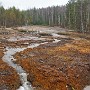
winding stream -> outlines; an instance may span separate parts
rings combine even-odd
[[[16,90],[33,90],[32,86],[31,86],[30,82],[27,81],[27,74],[23,69],[22,67],[17,64],[13,63],[13,60],[15,60],[13,56],[15,53],[22,51],[27,48],[12,48],[6,47],[6,52],[4,52],[3,61],[7,63],[8,63],[8,65],[12,66],[14,69],[15,67],[15,69],[17,72],[19,74],[22,85],[22,87],[21,85],[19,89]]]
[[[30,82],[28,81],[27,80],[27,75],[28,75],[23,69],[20,65],[14,63],[13,61],[15,60],[13,56],[15,54],[18,52],[20,52],[28,48],[33,48],[39,46],[39,45],[48,43],[49,42],[45,42],[43,43],[39,43],[41,44],[35,43],[31,44],[31,45],[24,48],[14,48],[6,47],[6,52],[4,52],[3,61],[7,63],[8,63],[8,65],[13,67],[13,69],[14,67],[18,74],[19,74],[22,86],[20,86],[20,88],[16,90],[33,90],[33,89]]]
[[[16,90],[33,90],[33,88],[30,82],[28,80],[27,82],[27,77],[28,73],[27,75],[26,71],[24,71],[22,67],[19,65],[14,63],[13,61],[17,60],[12,56],[14,55],[18,52],[20,52],[28,48],[34,48],[42,44],[45,44],[49,42],[45,42],[43,43],[33,43],[30,45],[26,47],[22,48],[23,47],[15,48],[6,47],[6,51],[4,52],[3,61],[7,63],[9,64],[7,65],[14,67],[12,68],[16,68],[15,69],[19,75],[21,82],[22,86],[18,87],[20,88]],[[45,38],[31,37],[27,37],[29,36],[23,38],[19,37],[15,38],[15,37],[10,38],[8,41],[13,41],[28,40],[32,40],[30,39],[35,40],[45,40]],[[61,36],[56,33],[53,33],[51,34],[54,38],[55,36],[54,41],[51,43],[58,43],[60,41],[62,40],[55,39],[57,37],[61,37],[65,38],[65,36]],[[87,86],[83,89],[86,90],[90,90],[90,86]]]
[[[26,71],[24,71],[22,67],[19,65],[14,63],[13,61],[15,61],[15,58],[12,56],[14,55],[18,52],[20,52],[28,48],[34,48],[42,44],[45,44],[49,42],[45,42],[43,43],[38,43],[40,44],[36,43],[32,43],[32,44],[28,46],[23,48],[21,47],[16,48],[6,47],[6,52],[5,50],[4,54],[3,58],[2,58],[4,62],[8,63],[8,65],[14,68],[15,68],[15,69],[19,75],[21,82],[22,86],[18,87],[20,88],[16,90],[33,90],[33,87],[32,87],[30,82],[28,80],[27,82],[27,77],[28,73],[27,75]],[[23,37],[25,38],[21,37],[16,38],[12,37],[13,38],[8,39],[8,41],[12,41],[25,40],[29,39],[30,41],[30,39],[37,40],[42,40],[46,38],[31,37]],[[57,43],[61,40],[55,39],[53,39],[55,40],[51,43]],[[53,37],[59,37],[59,35],[57,34],[52,34]]]
[[[90,86],[87,86],[83,89],[86,90],[90,90]]]

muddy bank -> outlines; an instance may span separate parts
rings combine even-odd
[[[44,47],[48,46],[46,45],[32,49],[27,49],[22,52],[16,54],[17,62],[18,63],[29,73],[28,79],[30,80],[33,85],[33,86],[37,88],[36,90],[75,90],[83,90],[85,86],[90,85],[90,41],[88,40],[83,39],[81,40],[75,40],[72,42],[67,43],[62,46],[58,46],[43,48]]]
[[[18,75],[16,71],[14,71],[16,70],[11,67],[7,65],[9,64],[7,64],[4,62],[3,62],[2,58],[4,54],[5,53],[3,53],[5,48],[3,44],[0,44],[0,90],[17,90],[15,89],[19,88],[20,84],[20,80]]]
[[[84,87],[88,85],[90,85],[90,45],[89,34],[87,37],[83,35],[77,33],[71,32],[67,32],[67,30],[59,28],[60,27],[50,27],[36,26],[32,26],[27,28],[22,27],[16,30],[12,30],[0,31],[0,44],[2,45],[0,48],[0,50],[5,50],[5,47],[7,51],[0,51],[0,59],[2,58],[3,54],[3,52],[7,52],[5,53],[4,53],[6,60],[7,61],[8,61],[7,57],[8,57],[12,67],[5,63],[1,60],[1,64],[0,65],[2,69],[0,69],[1,71],[1,77],[5,77],[7,78],[9,74],[9,78],[5,80],[4,78],[1,78],[1,87],[5,89],[10,88],[7,90],[16,90],[19,86],[19,90],[25,89],[26,90],[26,86],[30,85],[31,82],[31,86],[32,84],[34,88],[35,86],[34,90],[83,90]],[[21,73],[18,74],[22,76],[21,77],[18,76],[16,71],[20,70],[20,72],[23,71],[22,70],[15,68],[17,65],[23,67],[24,73]],[[20,78],[22,81],[21,86],[20,84]],[[27,83],[29,80],[30,83]],[[16,69],[11,68],[13,67]],[[16,52],[16,55],[13,55],[15,54]],[[2,65],[3,62],[3,67]],[[27,79],[28,76],[28,80]]]
[[[16,71],[15,70],[15,69],[11,68],[13,67],[10,67],[5,63],[1,60],[0,61],[0,90],[17,90],[15,89],[19,88],[20,84],[20,80],[18,75]]]

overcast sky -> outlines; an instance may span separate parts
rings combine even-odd
[[[24,10],[29,9],[34,7],[39,8],[51,6],[56,5],[64,5],[69,1],[67,0],[0,0],[0,1],[4,7],[4,8],[8,8],[14,6],[17,8],[21,9],[19,10]]]

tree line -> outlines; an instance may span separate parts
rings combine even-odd
[[[0,26],[4,26],[9,27],[16,26],[31,25],[31,24],[34,25],[44,25],[55,26],[59,26],[63,28],[73,29],[74,30],[78,32],[86,33],[90,32],[90,0],[69,0],[69,1],[66,5],[62,6],[55,6],[44,8],[37,8],[39,9],[35,8],[21,11],[18,9],[17,9],[14,7],[8,9],[4,9],[4,7],[2,6],[0,6]]]
[[[24,17],[24,12],[19,10],[20,9],[17,9],[14,7],[8,9],[4,9],[4,8],[2,5],[0,8],[0,26],[7,26],[5,27],[17,26],[24,25],[24,20],[25,22]]]
[[[76,31],[84,33],[87,32],[87,33],[90,32],[90,0],[70,0],[66,6],[66,10],[67,8],[66,13],[66,18],[67,16],[66,20],[67,24],[67,28],[76,30]]]

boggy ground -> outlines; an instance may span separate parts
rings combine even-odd
[[[32,84],[34,88],[35,86],[35,90],[83,90],[84,87],[88,85],[90,85],[90,35],[84,35],[73,32],[67,32],[67,30],[59,28],[60,27],[50,27],[36,26],[35,26],[28,27],[28,30],[22,28],[24,27],[20,27],[16,30],[9,29],[1,31],[0,32],[0,90],[3,90],[7,88],[7,90],[16,90],[20,85],[20,79],[17,73],[13,68],[9,66],[4,62],[2,61],[3,53],[5,49],[5,47],[16,48],[20,47],[21,48],[26,47],[31,44],[36,43],[40,43],[47,42],[49,43],[44,44],[32,49],[30,48],[27,49],[21,52],[16,54],[15,57],[18,60],[15,62],[14,60],[14,63],[19,63],[17,64],[21,65],[28,74],[28,79]],[[40,40],[32,40],[27,38],[32,36],[41,38],[45,38],[45,41],[44,39]],[[53,36],[50,34],[57,32],[60,36],[60,37]],[[57,42],[59,43],[53,42],[55,38],[62,41]]]
[[[29,74],[28,76],[28,80],[31,81],[32,85],[37,88],[35,89],[38,90],[83,90],[85,86],[90,85],[90,40],[83,38],[76,38],[77,36],[71,37],[69,33],[69,38],[75,38],[74,40],[72,39],[66,41],[64,40],[61,41],[56,44],[48,43],[44,45],[40,45],[39,47],[32,49],[27,49],[21,52],[16,54],[15,56],[17,59],[17,63],[21,65]]]
[[[7,64],[4,62],[3,62],[2,58],[4,54],[3,51],[4,53],[4,47],[5,49],[4,44],[0,44],[0,90],[17,90],[15,89],[19,88],[20,84],[20,80],[18,75],[16,71],[14,71],[16,70],[11,67],[7,65],[9,64]]]

